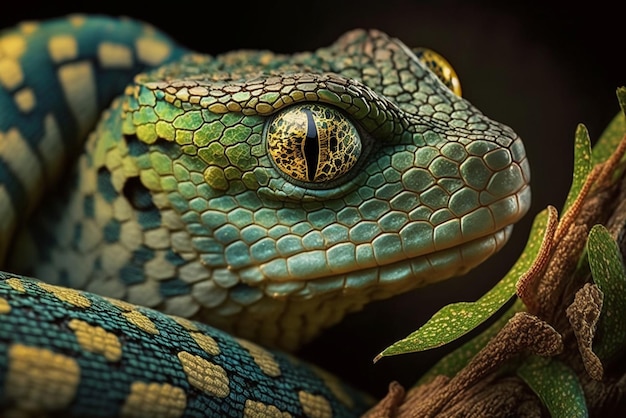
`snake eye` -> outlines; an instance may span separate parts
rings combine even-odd
[[[356,127],[340,111],[328,106],[309,103],[290,107],[277,114],[270,122],[266,135],[268,150],[276,167],[289,177],[298,181],[317,184],[336,180],[348,172],[358,161],[362,151],[362,142]]]
[[[444,57],[430,49],[424,48],[414,48],[413,51],[418,59],[446,85],[451,90],[458,96],[461,96],[461,88],[460,81],[454,69]]]

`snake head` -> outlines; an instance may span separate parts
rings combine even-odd
[[[449,80],[433,71],[432,56],[410,48],[379,31],[352,31],[327,48],[284,56],[266,51],[239,51],[215,57],[192,54],[171,65],[137,77],[119,108],[121,147],[131,161],[112,175],[127,198],[129,189],[144,188],[161,219],[152,226],[165,240],[161,264],[153,263],[143,273],[154,280],[177,280],[187,290],[168,306],[169,312],[197,317],[266,344],[294,348],[364,304],[466,272],[498,251],[508,240],[513,224],[525,214],[530,205],[529,168],[522,141],[509,127],[490,119],[449,88]],[[102,145],[93,148],[106,155],[111,147]],[[111,137],[100,134],[100,143]]]

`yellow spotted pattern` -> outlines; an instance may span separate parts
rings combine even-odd
[[[5,298],[1,298],[0,296],[0,314],[6,314],[10,312],[11,310],[10,304],[8,302]]]
[[[22,113],[27,113],[33,110],[36,104],[36,100],[34,92],[31,88],[25,87],[15,93],[14,98],[17,106]]]
[[[86,21],[86,17],[84,15],[80,14],[74,14],[67,17],[69,21],[73,26],[78,28],[84,25]]]
[[[132,311],[136,309],[136,305],[120,300],[106,297],[103,298],[107,300],[107,301],[119,309],[123,311],[128,312]]]
[[[125,45],[108,42],[101,42],[98,48],[98,58],[100,63],[103,68],[131,68],[133,64],[132,50]]]
[[[5,132],[0,132],[0,156],[13,172],[22,185],[33,192],[28,198],[28,208],[34,208],[36,202],[33,196],[39,194],[42,190],[43,186],[40,181],[42,173],[42,167],[36,154],[28,143],[28,142],[17,128],[13,127]],[[22,158],[15,158],[16,155]]]
[[[96,119],[98,113],[96,97],[98,97],[94,72],[91,63],[87,60],[83,61],[66,63],[58,69],[58,79],[61,85],[65,98],[72,113],[76,116],[76,120],[79,124],[80,133],[85,135],[90,131],[91,127],[89,121]]]
[[[211,337],[207,335],[197,332],[191,332],[190,335],[203,350],[209,354],[216,355],[220,354],[220,350],[218,345],[216,341]]]
[[[39,29],[39,25],[38,22],[32,21],[25,21],[21,23],[19,23],[19,27],[22,33],[26,34],[30,34],[33,33]]]
[[[183,415],[186,404],[186,396],[183,389],[166,383],[152,383],[136,382],[131,385],[130,393],[123,406],[121,416],[123,418],[140,418],[144,417],[159,418],[178,418]]]
[[[226,371],[220,366],[212,363],[199,356],[184,351],[180,351],[177,355],[190,384],[195,387],[211,395],[221,398],[228,396],[230,392],[229,381]]]
[[[256,344],[245,340],[237,339],[237,342],[249,352],[255,362],[266,375],[273,377],[277,377],[281,375],[280,367],[273,355],[273,354]]]
[[[134,310],[133,311],[127,312],[121,314],[131,323],[144,331],[156,335],[160,333],[154,324],[149,318],[138,311]]]
[[[70,35],[60,35],[50,38],[48,44],[48,51],[53,61],[59,63],[75,59],[78,53],[78,44],[76,39]]]
[[[0,58],[11,58],[17,60],[23,55],[26,50],[27,42],[25,38],[21,35],[16,34],[12,34],[1,37],[3,38],[0,41]]]
[[[5,283],[9,285],[12,289],[21,293],[25,293],[25,289],[21,280],[17,278],[10,278],[6,280],[5,279]]]
[[[67,326],[75,332],[77,340],[81,347],[87,351],[98,354],[102,354],[108,361],[114,362],[120,360],[122,353],[122,349],[120,341],[115,334],[109,332],[98,326],[91,326],[88,323],[78,319],[72,319]]]
[[[21,84],[23,80],[23,73],[21,67],[17,61],[9,58],[0,58],[0,84],[8,90],[13,90]]]
[[[8,365],[9,369],[4,387],[6,391],[6,397],[15,401],[20,409],[35,410],[57,410],[69,406],[75,396],[80,378],[80,371],[78,363],[73,358],[41,348],[31,347],[19,344],[15,344],[9,348],[8,357]]]
[[[143,62],[151,66],[155,66],[163,62],[171,53],[170,47],[165,43],[156,39],[148,37],[138,38],[136,42],[136,47],[138,58]]]
[[[71,304],[77,307],[84,308],[88,308],[91,306],[91,302],[84,296],[77,291],[73,289],[60,287],[52,285],[45,283],[37,283],[40,288],[51,293],[60,300]]]
[[[180,317],[181,316],[170,315],[171,318],[188,331],[195,332],[195,331],[199,331],[198,327],[190,320],[186,318]]]
[[[60,128],[54,114],[49,113],[43,117],[44,127],[44,132],[43,136],[37,145],[37,149],[43,161],[43,168],[45,173],[50,179],[50,184],[61,176],[62,171],[66,165],[66,154],[67,150],[62,140]]]
[[[303,410],[305,414],[308,418],[332,418],[332,408],[330,404],[323,396],[317,395],[312,394],[305,391],[300,391],[298,394]]]
[[[291,418],[291,414],[287,412],[282,412],[276,407],[272,405],[267,405],[260,402],[256,402],[251,400],[246,400],[244,408],[244,418]]]

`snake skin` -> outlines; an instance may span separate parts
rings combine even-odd
[[[363,414],[372,400],[326,373],[279,351],[297,348],[366,303],[464,273],[498,251],[507,241],[514,223],[524,215],[530,205],[529,168],[522,142],[510,128],[488,118],[457,94],[460,90],[438,55],[426,50],[412,50],[380,31],[352,30],[328,48],[284,56],[265,51],[237,51],[214,57],[189,52],[152,27],[131,20],[94,16],[72,16],[44,22],[25,22],[0,34],[0,267],[13,273],[0,273],[0,387],[3,415],[23,416],[248,416],[348,417]]]

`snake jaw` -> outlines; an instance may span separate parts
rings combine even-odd
[[[515,223],[528,211],[530,204],[530,187],[526,184],[515,194],[495,203],[500,207],[506,206],[510,208],[508,215],[498,217],[498,223],[484,233],[464,236],[454,242],[437,246],[425,244],[415,248],[414,241],[427,242],[421,237],[407,237],[400,231],[400,240],[393,240],[387,248],[387,253],[372,257],[355,265],[337,266],[334,270],[328,266],[332,263],[333,254],[329,251],[321,251],[297,254],[293,259],[309,269],[281,276],[267,274],[276,271],[273,263],[283,263],[272,261],[260,266],[258,272],[264,277],[261,281],[258,277],[254,284],[264,283],[265,289],[272,297],[281,298],[309,298],[315,295],[314,289],[323,287],[328,292],[352,288],[362,288],[374,286],[382,288],[394,282],[407,281],[406,285],[401,286],[406,290],[440,281],[467,272],[500,250],[508,241]],[[450,222],[454,223],[471,222],[471,213],[462,218]],[[403,230],[411,230],[416,223],[409,223]],[[305,283],[305,286],[295,286],[294,283]],[[290,259],[286,258],[289,266]]]

